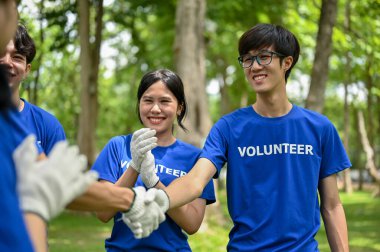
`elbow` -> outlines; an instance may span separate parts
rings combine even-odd
[[[107,216],[103,213],[96,213],[97,218],[102,222],[104,223],[108,223],[109,221],[112,217],[109,217]]]
[[[202,194],[204,187],[201,183],[196,183],[193,187],[193,193],[195,197],[196,198],[197,198]]]
[[[200,229],[201,223],[197,224],[188,226],[185,228],[182,229],[189,235],[193,235],[194,234]]]

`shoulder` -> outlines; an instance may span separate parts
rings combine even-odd
[[[252,112],[252,108],[251,106],[247,106],[249,107],[240,108],[233,111],[221,117],[220,120],[225,120],[229,121],[237,119],[235,118],[245,117],[251,114]]]
[[[46,121],[47,120],[55,123],[59,123],[60,124],[58,120],[54,115],[47,111],[35,105],[30,103],[25,100],[23,100],[24,102],[24,109],[26,113],[30,113],[35,115]]]
[[[193,145],[178,139],[177,140],[177,148],[185,149],[186,150],[192,152],[200,152],[201,150],[201,149]]]
[[[311,123],[316,124],[314,125],[325,126],[332,125],[331,121],[324,115],[314,111],[294,105],[292,105],[296,107],[295,108],[296,117],[300,117],[306,120]]]
[[[127,144],[129,145],[131,140],[131,136],[133,135],[118,135],[120,136],[115,136],[113,137],[109,140],[108,145],[122,145]]]

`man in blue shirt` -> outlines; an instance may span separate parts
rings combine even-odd
[[[336,174],[351,165],[335,127],[326,117],[317,113],[297,106],[289,101],[286,91],[286,82],[292,69],[298,60],[300,48],[296,37],[283,27],[270,24],[258,24],[243,34],[239,41],[239,61],[248,82],[256,94],[256,100],[253,105],[239,109],[221,118],[212,128],[207,138],[199,160],[187,175],[172,182],[165,190],[170,200],[170,208],[178,207],[198,197],[207,183],[212,177],[217,178],[223,166],[227,163],[227,189],[228,209],[234,225],[230,233],[230,240],[227,247],[227,251],[318,251],[318,243],[314,238],[320,227],[320,214],[322,215],[331,251],[348,251],[348,239],[345,215],[338,193]]]
[[[45,154],[48,155],[56,142],[66,139],[63,127],[57,119],[53,115],[42,109],[28,102],[24,99],[20,98],[20,88],[22,81],[29,75],[31,68],[31,64],[35,56],[36,52],[34,41],[29,35],[25,27],[19,24],[14,37],[6,46],[5,51],[0,56],[0,63],[6,67],[8,74],[8,78],[14,104],[16,105],[26,126],[32,133],[36,135],[37,142],[42,148]]]

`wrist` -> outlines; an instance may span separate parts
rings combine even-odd
[[[127,213],[130,212],[133,207],[134,204],[136,199],[136,193],[134,189],[131,189],[132,193],[133,193],[132,200],[129,207],[126,211],[123,211],[123,213]]]
[[[141,174],[143,182],[147,188],[152,188],[156,186],[159,182],[160,181],[158,176],[154,173],[148,175],[146,174]]]
[[[140,173],[140,169],[141,169],[132,159],[129,165],[131,167],[138,173]]]

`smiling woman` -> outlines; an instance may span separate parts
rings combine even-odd
[[[187,108],[183,84],[179,76],[170,70],[162,69],[145,74],[141,80],[137,94],[137,109],[140,122],[146,127],[126,136],[117,136],[111,139],[99,155],[92,169],[98,171],[101,182],[123,187],[142,186],[164,189],[174,180],[187,174],[197,160],[201,150],[178,139],[173,135],[175,123],[184,130],[186,130],[182,123],[186,114]],[[112,212],[106,212],[98,213],[98,218],[106,223],[114,216],[114,224],[111,236],[105,241],[107,251],[191,251],[186,236],[181,230],[193,235],[199,228],[203,219],[206,205],[215,202],[215,198],[212,180],[207,185],[200,197],[184,206],[169,211],[167,219],[147,238],[140,240],[134,238],[132,233],[120,220],[120,213]],[[139,161],[139,157],[135,153],[145,149],[153,139],[159,145],[147,153],[143,153],[144,159]]]

